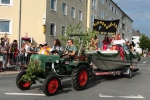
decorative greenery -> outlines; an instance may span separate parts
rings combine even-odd
[[[29,65],[27,67],[26,74],[22,76],[20,80],[18,81],[26,81],[24,82],[28,81],[33,82],[33,80],[37,79],[39,75],[44,74],[44,70],[43,70],[39,67],[41,63],[40,61],[30,61]]]
[[[130,54],[128,55],[125,51],[124,53],[127,61],[129,61],[131,59]]]
[[[148,38],[149,37],[144,34],[143,33],[140,37],[139,42],[140,43],[138,43],[140,48],[142,48],[142,50],[146,50],[146,49],[150,50],[150,39]]]
[[[140,56],[139,55],[137,52],[136,55],[134,54],[130,51],[129,51],[131,56],[133,56],[131,57],[135,59]]]
[[[94,31],[89,31],[89,29],[86,29],[85,33],[83,29],[83,28],[80,24],[79,22],[76,26],[72,26],[71,23],[64,32],[65,34],[65,36],[61,36],[59,37],[61,42],[63,46],[66,46],[66,44],[68,40],[69,39],[73,39],[74,43],[74,44],[77,48],[79,50],[81,44],[83,41],[83,45],[84,49],[87,49],[85,50],[89,49],[89,45],[92,37],[93,37],[98,33]]]

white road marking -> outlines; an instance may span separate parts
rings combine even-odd
[[[4,93],[7,95],[26,95],[30,96],[28,95],[35,96],[45,96],[45,94],[41,94],[29,93]]]
[[[127,96],[112,96],[99,94],[100,97],[111,98],[132,98],[141,99],[145,99],[143,96],[139,95],[133,96],[135,95]]]
[[[143,62],[143,63],[147,63],[145,62],[147,61]]]

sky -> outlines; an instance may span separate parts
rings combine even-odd
[[[133,29],[135,30],[139,30],[140,32],[140,33],[144,34],[150,38],[150,0],[113,0],[130,18],[134,21],[133,24]]]

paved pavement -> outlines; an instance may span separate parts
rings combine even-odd
[[[0,72],[0,75],[9,75],[13,74],[17,74],[21,71],[13,70],[5,70],[4,72]]]

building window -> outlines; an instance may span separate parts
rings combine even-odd
[[[51,0],[51,10],[52,10],[56,11],[57,5],[57,0]]]
[[[11,34],[11,21],[9,20],[0,20],[0,33],[2,34],[6,33]]]
[[[74,18],[75,18],[75,8],[73,6],[71,9],[71,17]]]
[[[66,36],[65,32],[66,28],[65,26],[62,26],[62,36],[66,37],[64,36]]]
[[[113,7],[112,5],[112,12],[114,8]]]
[[[123,37],[125,36],[123,32],[122,34],[122,39],[126,39]]]
[[[5,6],[10,5],[8,6],[12,5],[12,0],[0,0],[0,5],[7,5]]]
[[[104,4],[104,0],[100,0],[101,3]]]
[[[97,5],[96,1],[97,0],[92,0],[92,9],[96,10],[96,3]]]
[[[125,24],[122,23],[122,29],[125,30]]]
[[[53,23],[51,23],[50,26],[50,36],[55,36],[56,30],[56,25]]]
[[[122,28],[122,24],[120,24],[120,28]]]
[[[82,21],[82,11],[79,11],[79,20]]]
[[[109,8],[111,11],[111,4],[109,2]]]
[[[95,19],[94,15],[91,15],[91,26],[93,26],[94,22],[94,17]]]
[[[104,12],[100,10],[100,18],[103,19],[104,19]]]
[[[109,20],[113,19],[109,16],[108,20]]]
[[[118,11],[117,8],[115,12],[116,14],[117,15],[118,15]]]
[[[62,6],[62,14],[67,15],[67,7],[66,3],[63,3]]]
[[[115,15],[116,13],[116,8],[115,10]]]

